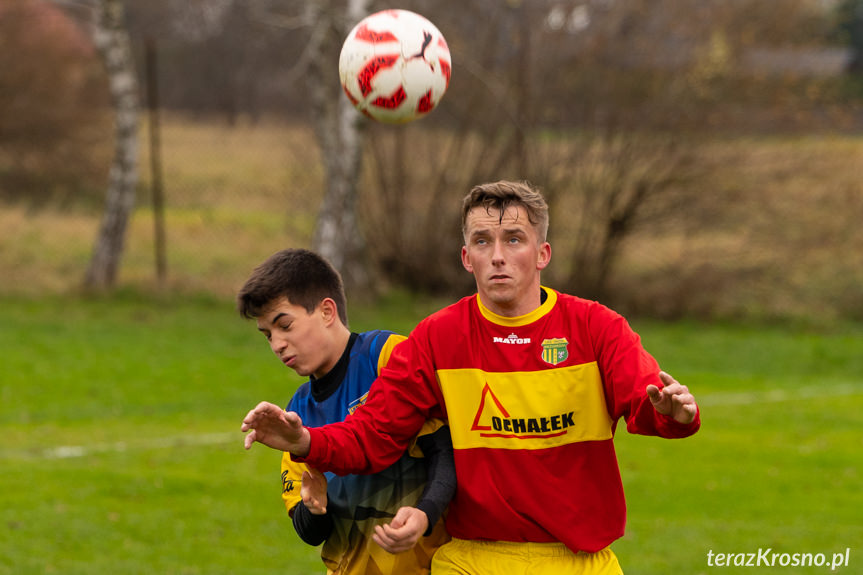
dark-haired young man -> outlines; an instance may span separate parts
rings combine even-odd
[[[350,575],[373,573],[397,575],[428,574],[433,553],[449,538],[440,519],[455,490],[452,444],[447,427],[439,420],[425,422],[412,451],[404,453],[372,475],[325,475],[283,454],[282,461],[283,498],[299,537],[311,545],[324,544],[320,554],[329,574]],[[372,383],[387,362],[394,347],[405,338],[388,331],[375,330],[358,333],[349,331],[343,282],[336,270],[322,257],[308,250],[292,249],[276,253],[256,268],[236,297],[240,315],[253,319],[281,362],[309,380],[296,391],[287,408],[315,426],[341,421],[353,413],[361,413]],[[374,530],[384,525],[397,536],[397,541],[378,539]]]

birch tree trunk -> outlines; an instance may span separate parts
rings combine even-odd
[[[85,279],[85,286],[94,289],[104,289],[114,286],[124,247],[126,231],[131,212],[134,208],[138,158],[137,133],[139,102],[138,89],[129,34],[125,26],[123,0],[97,0],[94,13],[93,39],[107,70],[112,103],[115,113],[115,150],[109,177],[105,209],[89,267]]]
[[[358,181],[362,163],[362,117],[343,94],[338,81],[338,71],[334,66],[343,41],[352,27],[368,14],[369,0],[347,0],[346,8],[342,7],[344,0],[320,0],[309,3],[308,8],[317,12],[310,17],[315,26],[312,38],[309,77],[316,135],[321,149],[325,171],[325,191],[313,239],[313,249],[328,259],[341,273],[348,291],[364,291],[370,287],[370,275],[367,270],[365,242],[358,223],[357,210]]]

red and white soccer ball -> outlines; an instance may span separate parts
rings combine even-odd
[[[347,36],[342,48],[339,61],[341,83],[349,99],[361,112],[378,121],[388,123],[405,123],[428,114],[436,107],[447,89],[451,74],[451,57],[445,38],[432,23],[421,15],[406,10],[392,9],[372,14],[360,21]]]

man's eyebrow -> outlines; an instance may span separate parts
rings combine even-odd
[[[290,315],[284,312],[279,312],[269,321],[269,325],[273,325],[280,319],[285,316],[286,316]],[[259,325],[258,330],[261,331],[267,331],[267,328],[261,327]]]
[[[527,229],[523,226],[516,225],[512,226],[506,227],[501,227],[501,231],[505,234],[509,235],[518,234],[527,234]],[[470,233],[470,237],[477,236],[489,235],[493,233],[490,228],[482,228],[474,230]]]

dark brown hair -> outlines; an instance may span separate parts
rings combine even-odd
[[[286,297],[291,304],[302,306],[308,313],[312,312],[323,299],[332,298],[336,304],[339,317],[344,325],[348,325],[344,287],[340,274],[321,256],[311,251],[303,249],[286,249],[276,253],[254,269],[251,275],[237,295],[237,308],[242,317],[251,319],[259,317],[266,307],[281,297]]]

